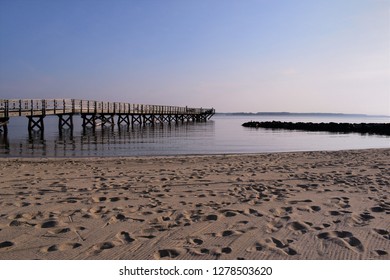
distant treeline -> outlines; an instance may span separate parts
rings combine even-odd
[[[342,133],[356,133],[367,134],[390,135],[390,123],[362,123],[358,124],[350,123],[315,123],[307,122],[309,123],[299,122],[295,123],[291,122],[283,122],[277,121],[261,122],[251,121],[243,124],[244,127],[246,127],[276,129],[301,130],[308,131],[322,131]]]

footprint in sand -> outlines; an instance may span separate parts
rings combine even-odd
[[[8,241],[3,241],[5,242],[1,242],[0,245],[0,249],[11,247],[15,245],[14,242]]]
[[[155,258],[158,259],[173,259],[178,257],[182,252],[181,250],[177,249],[163,249],[161,250],[157,250],[159,251],[155,254]]]
[[[40,227],[43,228],[52,228],[57,226],[58,224],[58,222],[54,220],[48,220],[50,221],[46,221],[42,223]]]
[[[95,202],[103,202],[107,200],[107,198],[105,197],[92,197],[92,201]]]
[[[269,212],[273,214],[276,218],[277,217],[287,216],[287,215],[292,213],[293,211],[293,207],[283,207],[279,208],[273,208],[269,209]]]
[[[344,216],[342,215],[353,213],[349,211],[339,211],[334,210],[327,212],[332,216]]]
[[[374,229],[374,233],[375,232],[380,235],[384,238],[390,240],[390,232],[386,230],[382,229]]]
[[[269,233],[271,233],[276,232],[285,227],[286,222],[287,222],[292,218],[289,216],[285,216],[278,218],[279,217],[273,218],[273,220],[271,222],[267,223],[267,227],[266,231]]]
[[[308,199],[304,200],[293,200],[288,202],[288,203],[293,205],[301,203],[309,203],[313,202],[312,200]]]
[[[374,252],[379,256],[384,256],[389,254],[385,251],[383,250],[375,250]]]
[[[94,244],[93,249],[95,249],[95,254],[98,254],[105,250],[111,249],[115,247],[115,244],[112,242],[110,242],[106,241],[108,242],[103,242],[95,245]]]
[[[191,244],[196,245],[201,245],[205,242],[201,239],[199,238],[191,238],[187,241]]]
[[[205,219],[207,221],[217,221],[218,219],[218,215],[214,214],[210,214],[206,216]]]
[[[103,206],[98,206],[100,207],[92,207],[92,208],[88,210],[92,215],[99,214],[106,214],[110,211],[105,209],[107,207]]]
[[[129,233],[125,231],[122,231],[116,235],[116,238],[123,244],[127,244],[131,243],[136,240],[135,239],[131,237]]]
[[[264,249],[264,245],[260,244],[262,243],[256,242],[254,248],[256,251],[262,251]]]
[[[368,212],[363,212],[363,213],[359,215],[362,220],[366,222],[371,220],[376,218],[373,216]]]
[[[390,213],[390,206],[389,206],[384,203],[383,203],[379,205],[371,208],[370,210],[373,212],[377,213],[381,213],[386,212],[387,214]]]
[[[47,247],[42,248],[40,251],[44,253],[46,253],[58,251],[64,251],[78,248],[79,247],[83,245],[79,243],[64,243],[59,245],[54,245]]]
[[[256,210],[251,208],[249,208],[245,210],[244,213],[254,216],[259,217],[263,217],[264,215]]]
[[[273,248],[281,250],[283,253],[292,256],[297,255],[298,253],[296,250],[290,247],[290,243],[294,242],[292,241],[294,240],[287,240],[287,242],[283,242],[273,237],[270,237],[272,238],[266,240],[266,241],[272,249]]]
[[[363,245],[359,239],[355,237],[354,236],[351,232],[345,231],[332,231],[330,232],[326,232],[318,234],[317,237],[325,241],[336,241],[338,245],[340,241],[344,246],[352,250],[356,250],[359,252],[365,251]]]
[[[236,216],[236,215],[239,213],[234,210],[222,210],[221,212],[224,216],[228,218]]]
[[[145,239],[150,239],[148,240],[155,238],[156,238],[156,236],[151,234],[147,235],[143,235],[137,236],[138,238]]]
[[[229,247],[225,247],[221,249],[221,252],[225,254],[230,254],[232,251],[233,250]]]
[[[218,233],[212,233],[211,235],[214,237],[227,237],[240,235],[244,233],[243,231],[233,230],[225,230],[225,231]]]
[[[310,228],[310,226],[303,222],[301,222],[295,221],[290,223],[286,226],[290,229],[296,232],[304,234],[308,232]]]
[[[69,228],[59,228],[61,229],[57,229],[50,231],[49,232],[49,233],[56,234],[63,234],[71,231],[71,229]]]
[[[369,217],[375,218],[370,215],[366,213],[364,214],[354,214],[356,213],[352,214],[350,218],[347,218],[348,225],[353,226],[364,226],[369,224],[369,221],[372,219]],[[365,216],[368,215],[370,216]]]
[[[232,251],[231,247],[226,247],[218,248],[220,247],[216,248],[215,248],[210,251],[209,250],[209,254],[216,256],[217,258],[221,257],[222,254],[231,254],[233,250]]]
[[[246,249],[246,253],[247,252],[251,253],[256,251],[258,252],[263,251],[266,247],[266,246],[259,242],[256,242],[254,245]]]
[[[27,222],[25,221],[14,220],[10,222],[9,225],[11,227],[26,226],[34,226],[37,224]]]
[[[216,247],[218,248],[213,248],[211,249],[205,248],[190,250],[190,253],[198,256],[203,255],[210,255],[216,257],[218,260],[222,255],[223,254],[231,254],[233,251],[231,247]]]
[[[319,206],[314,205],[309,207],[315,212],[317,212],[321,210],[321,207]]]
[[[76,203],[83,198],[73,197],[68,197],[63,200],[59,201],[61,203]]]
[[[350,208],[349,199],[348,197],[332,197],[328,202],[329,206],[334,206],[336,207],[345,209],[346,208]]]

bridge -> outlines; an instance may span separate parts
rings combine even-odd
[[[73,115],[80,115],[83,120],[82,124],[83,128],[90,127],[94,129],[98,126],[112,125],[113,127],[116,123],[119,126],[124,125],[129,126],[162,123],[193,121],[208,121],[215,113],[215,109],[194,108],[173,106],[155,105],[135,104],[119,102],[108,102],[87,100],[69,99],[0,99],[0,132],[5,134],[9,131],[7,125],[11,117],[17,117],[24,116],[28,118],[28,129],[29,133],[36,131],[44,132],[44,116],[54,115],[58,116],[58,127],[60,132],[64,129],[71,129],[73,132]]]

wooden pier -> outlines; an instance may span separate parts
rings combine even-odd
[[[123,125],[130,126],[163,123],[194,121],[200,122],[209,120],[215,113],[215,109],[193,108],[172,106],[152,105],[137,104],[114,102],[104,102],[87,100],[67,99],[0,99],[0,133],[6,134],[8,130],[7,125],[11,117],[17,117],[24,116],[28,118],[28,129],[29,133],[36,131],[44,132],[44,116],[54,115],[58,116],[58,127],[60,132],[64,129],[69,129],[73,130],[73,115],[80,115],[83,120],[82,125],[85,128],[90,127],[94,129],[98,126],[113,125],[117,124],[119,126]]]

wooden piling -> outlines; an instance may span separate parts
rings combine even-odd
[[[10,118],[3,117],[5,118],[0,118],[0,133],[7,134],[8,132],[8,125],[7,127],[9,119]]]
[[[60,114],[58,115],[57,115],[59,119],[58,126],[59,131],[60,131],[65,128],[69,128],[69,129],[73,130],[73,114]]]
[[[34,130],[38,130],[43,132],[44,130],[44,124],[43,120],[45,116],[43,115],[39,115],[41,116],[27,116],[28,120],[28,128],[29,132],[33,131]]]

